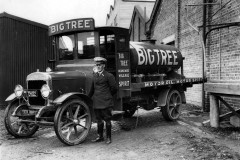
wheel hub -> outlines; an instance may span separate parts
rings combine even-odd
[[[74,124],[78,124],[79,123],[77,119],[75,119],[73,120]]]

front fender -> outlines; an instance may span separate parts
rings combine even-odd
[[[70,92],[72,93],[67,93],[60,96],[56,98],[53,102],[55,104],[59,105],[63,103],[65,101],[71,97],[76,96],[84,98],[86,101],[87,99],[87,102],[91,101],[91,98],[86,95],[79,92]]]
[[[5,101],[8,102],[13,100],[17,98],[15,94],[16,93],[11,93],[13,94],[9,95]]]

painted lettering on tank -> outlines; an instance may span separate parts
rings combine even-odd
[[[157,57],[157,65],[159,65],[160,61],[160,54],[159,56],[160,52],[158,49],[153,49],[153,52],[156,53]]]
[[[162,65],[167,65],[167,54],[164,50],[160,50],[162,59],[161,64]]]
[[[152,55],[152,51],[153,52],[151,49],[147,49],[148,57],[150,66],[151,65],[153,64],[155,60],[154,55]]]
[[[172,51],[173,57],[173,61],[174,59],[173,64],[174,65],[178,65],[178,62],[176,61],[177,57],[176,53],[178,53],[176,51]]]
[[[156,49],[144,48],[144,47],[140,45],[134,44],[133,46],[137,53],[138,63],[136,64],[140,66],[143,65],[160,65],[164,66],[169,65],[169,66],[174,65],[178,65],[179,63],[178,61],[181,59],[178,59],[178,52],[173,50],[168,50]]]
[[[135,48],[137,52],[138,56],[138,65],[143,65],[145,61],[145,56],[143,51],[139,48]]]
[[[145,56],[145,64],[146,66],[148,62],[148,58],[146,50],[145,50],[142,48],[143,51]]]
[[[170,65],[174,64],[173,63],[171,60],[172,58],[172,52],[169,50],[166,51],[168,59],[168,60],[167,64]]]

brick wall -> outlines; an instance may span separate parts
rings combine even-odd
[[[187,7],[187,10],[185,10],[187,4],[199,4],[203,1],[195,0],[190,1],[186,0],[182,0],[181,3],[181,7],[180,14],[181,12],[180,21],[181,29],[179,35],[180,42],[179,47],[182,53],[182,54],[185,58],[183,68],[184,66],[184,75],[187,77],[202,77],[203,74],[202,69],[203,59],[202,43],[201,36],[202,36],[201,32],[200,34],[195,30],[187,23],[186,19],[195,27],[202,25],[202,7],[197,7],[193,6],[191,7]],[[193,87],[192,88],[188,88],[186,93],[187,102],[202,106],[202,84],[198,84],[200,85],[193,85]]]
[[[229,27],[221,29],[215,30],[208,36],[207,41],[207,50],[206,59],[208,75],[208,79],[212,81],[230,82],[239,81],[240,79],[240,27],[232,26],[234,27]],[[209,20],[209,24],[231,23],[232,22],[240,22],[240,1],[236,0],[232,0],[226,6],[225,4],[229,1],[225,1],[221,0],[222,4],[217,6],[209,7],[209,17],[210,17],[223,6],[225,5],[218,13]],[[224,96],[223,98],[232,106],[235,108],[240,108],[240,96]],[[221,111],[223,112],[227,110],[221,103]]]
[[[240,27],[229,27],[227,28],[219,29],[212,32],[211,33],[208,38],[207,55],[206,54],[209,77],[210,80],[224,80],[228,81],[235,80],[240,80],[240,52],[239,54],[240,48]],[[232,0],[232,1],[221,10],[220,10],[218,14],[211,19],[210,24],[228,23],[235,22],[240,22],[240,1],[236,0]],[[213,15],[217,10],[221,8],[221,5],[210,8],[210,15]],[[222,6],[227,2],[223,1]]]
[[[182,54],[185,58],[184,63],[184,73],[186,77],[202,77],[203,56],[202,45],[202,29],[197,33],[187,22],[187,20],[195,27],[203,25],[203,6],[190,6],[186,7],[187,4],[202,4],[203,0],[162,0],[160,7],[156,10],[157,14],[156,18],[153,20],[153,24],[151,30],[151,37],[156,40],[158,45],[163,39],[175,33],[175,46],[179,48]],[[227,27],[229,28],[219,29],[212,32],[208,35],[206,45],[206,71],[208,80],[235,81],[240,79],[240,27]],[[240,22],[240,0],[234,0],[229,1],[221,0],[211,0],[207,2],[220,3],[219,5],[208,5],[207,10],[207,17],[208,19],[207,24],[215,24],[235,22]],[[202,106],[202,84],[199,85],[195,85],[187,90],[186,94],[187,102]],[[224,97],[231,105],[236,106],[240,104],[240,100],[238,98]],[[206,100],[205,104],[209,105],[207,93],[206,94]],[[180,12],[178,16],[178,8]],[[179,2],[180,7],[177,6]],[[187,13],[185,8],[187,8]]]
[[[175,0],[163,0],[161,7],[161,8],[158,9],[158,15],[154,21],[154,24],[152,29],[151,30],[152,39],[156,39],[156,44],[160,44],[164,38],[165,38],[172,35],[172,34],[176,34],[177,30],[177,22],[176,24],[177,16],[177,1]]]
[[[152,38],[157,40],[155,44],[160,44],[163,39],[174,34],[175,36],[175,42],[176,40],[175,46],[180,48],[182,54],[185,58],[184,63],[184,75],[187,77],[202,77],[202,50],[201,46],[200,35],[193,29],[188,25],[184,19],[185,13],[185,5],[189,3],[189,2],[194,3],[199,3],[201,2],[196,0],[194,1],[189,1],[183,0],[179,1],[180,2],[180,8],[178,8],[178,4],[178,0],[163,0],[162,3],[157,11],[157,16],[155,21],[154,19],[153,29],[152,27],[151,32]],[[202,84],[198,85],[194,85],[192,88],[188,88],[186,94],[187,103],[192,103],[197,105],[201,105],[202,99]],[[202,8],[197,9],[192,6],[189,10],[192,14],[188,17],[194,25],[201,25],[200,22],[202,22]],[[180,19],[178,19],[178,11],[180,11]]]

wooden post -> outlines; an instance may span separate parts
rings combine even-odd
[[[217,98],[214,94],[210,94],[209,99],[210,97],[210,123],[211,127],[218,128],[219,126],[219,102]]]

